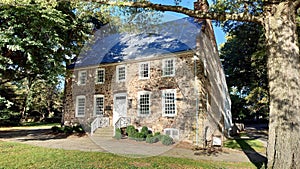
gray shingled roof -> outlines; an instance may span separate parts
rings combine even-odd
[[[195,22],[194,18],[188,17],[160,24],[149,29],[136,34],[130,33],[111,33],[107,35],[103,36],[98,36],[93,44],[89,48],[86,52],[82,52],[73,66],[78,67],[83,67],[106,63],[112,63],[135,59],[154,57],[158,57],[164,54],[180,52],[195,49],[196,45],[196,38],[199,34],[201,29],[202,23]]]

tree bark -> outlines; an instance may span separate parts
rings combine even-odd
[[[300,109],[299,105],[300,101],[300,66],[299,68],[300,61],[298,43],[297,45],[298,39],[296,31],[296,4],[291,1],[269,4],[264,11],[265,14],[263,24],[266,32],[265,33],[268,50],[268,71],[270,99],[270,107],[269,136],[267,152],[268,162],[268,168],[276,168],[280,169],[287,168],[300,168],[300,122]]]

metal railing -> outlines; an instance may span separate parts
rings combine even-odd
[[[96,117],[95,119],[91,124],[91,137],[97,128],[108,127],[109,125],[109,117]]]
[[[115,124],[115,129],[120,128],[126,127],[131,124],[131,120],[130,117],[120,117],[116,123]]]

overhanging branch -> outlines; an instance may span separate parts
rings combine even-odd
[[[296,11],[299,7],[300,9],[300,0],[296,0],[294,3],[294,4]]]
[[[111,1],[95,0],[91,0],[94,2],[107,5],[125,7],[146,8],[147,8],[159,11],[171,11],[180,13],[188,15],[188,16],[197,18],[202,19],[208,19],[222,21],[231,20],[240,21],[251,22],[255,22],[260,23],[262,19],[262,17],[258,16],[254,16],[248,13],[239,13],[235,14],[223,13],[208,12],[192,10],[184,7],[168,5],[156,4],[149,2],[119,2]]]

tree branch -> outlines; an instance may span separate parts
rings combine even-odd
[[[300,9],[300,0],[296,0],[294,3],[294,4],[296,11],[299,7]]]
[[[223,13],[208,12],[192,10],[184,7],[178,6],[166,5],[156,4],[149,2],[119,2],[109,1],[97,0],[93,0],[91,1],[106,5],[124,7],[145,8],[147,8],[159,11],[171,11],[180,13],[185,14],[191,17],[194,17],[200,19],[208,19],[221,21],[232,20],[238,21],[253,22],[261,23],[263,17],[259,16],[254,16],[248,13],[239,13],[235,14]]]

